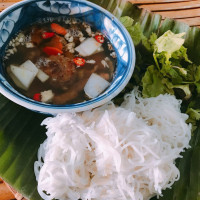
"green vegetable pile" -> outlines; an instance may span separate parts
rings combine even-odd
[[[184,37],[185,33],[184,32],[176,34],[169,30],[159,37],[153,32],[148,39],[146,36],[144,36],[141,26],[139,22],[133,25],[134,21],[133,19],[127,16],[125,16],[120,18],[121,22],[127,29],[131,36],[133,41],[136,46],[136,69],[133,75],[132,81],[130,81],[129,85],[129,89],[135,85],[140,86],[142,93],[143,97],[155,97],[161,94],[167,93],[175,96],[183,101],[182,111],[187,113],[190,117],[187,121],[193,124],[193,130],[195,130],[199,119],[200,119],[200,106],[195,103],[199,97],[200,93],[200,65],[197,65],[191,61],[188,57],[187,53],[187,49],[183,46],[185,41]]]

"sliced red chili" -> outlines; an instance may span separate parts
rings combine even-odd
[[[35,95],[34,93],[33,99],[36,101],[41,101],[41,94],[40,93],[36,93]]]
[[[43,50],[47,55],[56,55],[64,53],[59,49],[54,47],[44,47]]]
[[[51,38],[56,34],[53,32],[43,32],[42,34],[42,38],[45,39]]]
[[[104,43],[104,37],[101,35],[96,35],[95,37],[96,41],[100,43]]]
[[[84,59],[80,57],[76,57],[73,59],[74,63],[78,66],[82,66],[85,65],[85,59]]]

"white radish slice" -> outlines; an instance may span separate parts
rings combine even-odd
[[[34,64],[29,60],[28,60],[19,66],[21,67],[19,68],[23,68],[32,72],[36,75],[38,72],[38,68],[34,65],[36,64]]]
[[[100,76],[94,73],[93,73],[88,80],[84,88],[84,91],[86,95],[90,98],[94,98],[96,97],[104,91],[110,84],[110,83]]]
[[[12,65],[11,64],[10,69],[11,73],[15,76],[16,79],[20,82],[23,87],[22,89],[28,90],[29,87],[33,81],[36,75],[35,72],[30,71],[24,68],[19,67]]]
[[[52,90],[46,90],[48,91],[41,92],[41,102],[47,103],[51,102],[54,96],[54,92],[53,94]]]
[[[91,37],[92,38],[88,38],[83,41],[80,45],[75,48],[76,51],[79,52],[80,55],[83,56],[89,56],[95,53],[99,47],[101,47],[102,44],[98,42],[93,38]]]
[[[101,45],[94,53],[94,54],[99,53],[104,51],[104,49]]]
[[[11,67],[9,66],[7,69],[7,73],[8,73],[10,77],[16,85],[18,87],[24,90],[26,90],[26,89],[22,84],[15,76],[11,71]]]
[[[37,75],[36,75],[39,80],[44,83],[46,81],[49,79],[49,76],[41,70],[39,68]]]

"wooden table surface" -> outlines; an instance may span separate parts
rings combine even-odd
[[[163,18],[167,17],[168,18],[173,18],[180,21],[184,22],[190,25],[191,26],[196,26],[200,27],[200,0],[131,0],[131,2],[136,4],[141,8],[143,8],[159,14],[162,15]]]
[[[200,28],[200,0],[128,0],[131,2],[138,5],[141,9],[142,8],[152,11],[161,15],[162,15],[164,19],[166,17],[173,18],[186,23],[190,25],[191,26],[199,26]],[[22,0],[0,0],[0,12],[14,3],[21,1]]]
[[[131,0],[129,1],[135,4],[139,7],[162,15],[163,19],[166,17],[175,19],[186,23],[190,25],[191,26],[196,26],[200,27],[200,0]],[[0,178],[0,200],[10,200],[16,198],[21,199],[21,197],[14,196],[13,194],[3,181]],[[17,2],[22,1],[20,0],[0,0],[0,12],[6,8]]]
[[[3,181],[4,180],[0,179],[0,200],[8,200],[15,199],[15,197],[12,192],[11,192]]]

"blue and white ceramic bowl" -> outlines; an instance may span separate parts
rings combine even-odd
[[[58,0],[60,1],[52,0],[26,0],[21,2],[17,3],[5,10],[0,15],[0,59],[1,57],[0,66],[0,92],[10,100],[20,105],[32,110],[43,113],[54,114],[69,111],[78,112],[94,108],[107,102],[113,98],[122,91],[130,79],[134,69],[135,63],[135,50],[131,39],[128,33],[121,23],[114,16],[104,9],[94,4],[84,0]],[[112,44],[117,54],[117,67],[115,76],[109,88],[98,97],[85,102],[75,104],[63,105],[54,105],[37,102],[22,95],[12,87],[6,79],[5,70],[2,63],[3,63],[2,57],[4,56],[5,49],[11,38],[24,27],[42,18],[53,17],[59,17],[72,16],[76,18],[80,18],[85,21],[94,26],[103,33],[105,34]]]

